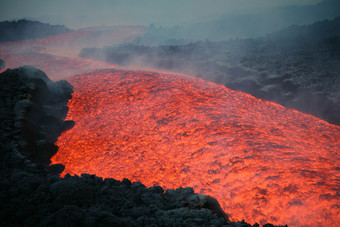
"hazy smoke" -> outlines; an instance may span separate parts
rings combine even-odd
[[[147,0],[143,1],[133,0],[103,0],[99,1],[85,0],[74,0],[70,1],[66,0],[53,1],[35,0],[28,1],[12,0],[3,0],[1,4],[2,11],[0,15],[0,20],[16,19],[24,17],[36,19],[55,24],[64,24],[73,28],[85,27],[104,24],[107,25],[148,25],[152,23],[156,23],[165,26],[171,26],[186,23],[194,23],[198,21],[213,19],[218,15],[238,11],[245,11],[250,13],[257,9],[280,6],[291,5],[311,5],[322,1],[320,0],[274,0],[214,0],[210,1],[204,0],[190,0],[182,1],[178,0],[168,1]]]

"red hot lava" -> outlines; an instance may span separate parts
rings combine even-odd
[[[243,93],[230,90],[218,85],[187,77],[151,73],[108,70],[73,77],[70,81],[75,87],[74,98],[69,102],[70,110],[68,118],[76,121],[76,127],[62,135],[58,142],[60,149],[52,162],[67,165],[64,173],[79,174],[86,172],[104,177],[111,177],[121,180],[125,177],[135,181],[140,181],[148,186],[159,185],[165,188],[194,187],[196,192],[210,195],[217,198],[223,208],[234,221],[244,219],[249,222],[269,222],[279,224],[287,223],[291,226],[336,226],[340,221],[339,206],[339,150],[340,128],[308,115],[284,108],[277,104],[257,99]],[[17,67],[27,63],[42,69],[51,77],[56,80],[97,68],[114,67],[108,64],[72,57],[58,57],[54,55],[56,50],[61,54],[77,53],[81,48],[80,42],[86,45],[101,40],[100,44],[118,42],[142,32],[135,28],[117,28],[106,30],[101,28],[100,37],[97,30],[87,30],[68,33],[43,39],[0,44],[0,57],[5,60],[8,67]]]
[[[293,226],[336,226],[340,221],[338,201],[339,197],[339,175],[340,127],[329,124],[319,119],[243,93],[230,90],[222,86],[189,77],[151,73],[116,70],[104,70],[73,77],[70,81],[75,88],[75,93],[69,104],[70,110],[67,118],[76,121],[76,126],[62,135],[58,141],[59,151],[53,158],[53,163],[63,163],[66,167],[64,173],[76,174],[89,173],[107,178],[112,177],[120,180],[127,178],[133,181],[139,181],[148,186],[159,185],[165,188],[193,187],[197,193],[202,193],[214,196],[233,220],[244,220],[251,222],[286,224]]]

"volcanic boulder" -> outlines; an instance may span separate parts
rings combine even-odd
[[[44,72],[35,68],[29,66],[25,66],[17,69],[9,69],[4,72],[0,78],[3,92],[2,94],[10,97],[13,101],[7,104],[12,105],[13,115],[15,122],[13,126],[16,133],[15,138],[21,146],[21,151],[24,156],[36,163],[43,164],[47,166],[51,163],[50,158],[57,152],[58,147],[54,144],[62,131],[73,126],[75,122],[67,121],[64,122],[68,109],[66,105],[71,96],[73,89],[69,83],[65,81],[54,82],[49,79]]]

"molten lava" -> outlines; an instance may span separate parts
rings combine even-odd
[[[75,94],[69,104],[70,109],[68,118],[76,122],[75,127],[62,135],[58,141],[59,151],[53,158],[53,163],[63,163],[66,167],[63,175],[67,173],[74,174],[88,173],[120,180],[127,178],[133,181],[139,181],[148,186],[159,185],[165,188],[193,187],[195,192],[210,195],[216,198],[232,220],[244,220],[251,222],[286,224],[293,226],[336,226],[340,220],[338,203],[339,197],[339,174],[340,128],[313,117],[271,102],[261,100],[240,92],[230,90],[222,86],[185,76],[178,76],[152,73],[115,70],[109,69],[76,76],[69,80],[75,88]]]
[[[339,176],[340,127],[329,124],[319,119],[273,103],[257,99],[249,95],[191,77],[109,69],[94,72],[90,70],[101,68],[113,68],[114,65],[77,58],[73,55],[83,47],[119,43],[142,32],[141,28],[124,28],[116,27],[112,29],[93,29],[77,31],[42,39],[19,42],[0,43],[0,58],[6,61],[7,67],[14,68],[28,63],[43,70],[54,80],[64,79],[71,75],[82,74],[69,79],[75,88],[74,98],[70,101],[68,119],[76,121],[75,127],[62,135],[57,143],[60,148],[52,162],[66,165],[65,173],[78,174],[89,173],[104,177],[111,177],[121,180],[125,178],[135,181],[139,181],[148,186],[159,185],[165,188],[193,187],[197,193],[202,193],[214,196],[233,220],[244,220],[251,222],[286,224],[293,226],[336,226],[340,223],[339,194],[340,183]]]

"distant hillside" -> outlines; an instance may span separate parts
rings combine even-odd
[[[8,21],[0,22],[0,42],[14,41],[32,39],[47,37],[48,36],[63,33],[70,30],[66,27],[62,25],[52,25],[36,21],[32,21],[23,19],[15,21]]]
[[[159,70],[167,70],[194,75],[218,83],[223,84],[227,87],[249,93],[260,98],[274,101],[288,107],[292,107],[304,112],[312,114],[335,124],[340,124],[340,79],[339,75],[340,69],[340,17],[330,21],[326,20],[306,26],[292,26],[262,38],[252,39],[239,39],[220,42],[201,41],[183,45],[150,46],[131,44],[102,48],[93,48],[83,49],[80,54],[81,57],[104,60],[116,64],[138,68],[149,68]]]
[[[326,19],[331,20],[339,16],[340,16],[340,0],[324,0],[323,2],[313,5],[299,5],[279,7],[270,8],[248,11],[241,11],[218,15],[204,21],[188,25],[183,25],[172,27],[163,27],[155,28],[155,26],[150,26],[149,32],[137,40],[142,44],[151,45],[158,44],[163,45],[172,44],[167,42],[170,40],[186,40],[193,41],[204,40],[219,41],[237,38],[255,38],[265,36],[265,35],[285,28],[292,25],[305,25]]]
[[[237,13],[229,15],[225,15],[218,19],[204,24],[200,24],[194,25],[206,28],[208,28],[210,33],[215,35],[215,40],[222,40],[228,38],[253,38],[263,36],[267,34],[284,28],[293,25],[304,25],[327,19],[331,20],[339,16],[340,16],[340,0],[324,0],[323,2],[313,5],[286,6],[267,9],[242,14],[243,13]],[[199,29],[197,26],[195,29]]]

